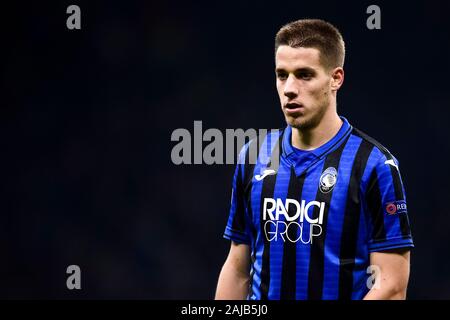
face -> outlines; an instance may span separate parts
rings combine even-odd
[[[284,45],[277,48],[276,56],[276,64],[277,90],[280,98],[281,106],[287,122],[290,126],[301,129],[313,128],[318,125],[332,104],[336,92],[342,82],[342,79],[336,81],[336,76],[343,76],[343,72],[342,67],[327,71],[325,67],[320,63],[320,53],[318,49],[301,47],[295,48]]]

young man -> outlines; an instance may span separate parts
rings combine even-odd
[[[406,208],[405,192],[396,158],[383,146],[351,125],[345,118],[338,116],[336,108],[336,95],[344,80],[345,45],[341,35],[335,27],[325,21],[308,19],[293,22],[282,27],[275,37],[275,53],[277,89],[287,125],[285,129],[250,142],[242,149],[234,177],[231,209],[224,236],[232,241],[230,251],[219,277],[215,299],[405,299],[409,273],[409,250],[413,245]],[[256,164],[248,162],[251,143],[260,143]]]

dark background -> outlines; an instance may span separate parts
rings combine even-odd
[[[246,1],[242,0],[198,3],[159,1],[63,1],[46,4],[35,2],[1,6],[2,91],[0,122],[1,147],[0,266],[0,298],[207,299],[213,298],[218,275],[230,245],[222,236],[228,213],[233,165],[174,165],[171,161],[171,132],[178,127],[193,132],[193,120],[203,120],[203,128],[245,128],[277,128],[285,126],[275,89],[273,41],[276,32],[284,23],[301,18],[322,18],[335,24],[343,34],[347,47],[345,83],[338,94],[338,110],[354,125],[380,141],[400,160],[416,247],[413,251],[409,295],[412,299],[450,298],[450,236],[448,231],[449,169],[449,25],[449,1],[385,2],[362,1],[357,4],[339,1]],[[80,265],[82,272],[82,291],[69,291],[66,287],[66,267],[72,264]],[[382,30],[366,29],[366,8],[371,4],[380,5]],[[81,6],[81,30],[68,30],[66,9],[71,3]]]

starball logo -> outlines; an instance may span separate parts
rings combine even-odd
[[[300,241],[304,244],[312,243],[314,238],[322,234],[322,228],[325,206],[325,202],[312,201],[308,202],[301,200],[300,204],[297,200],[288,198],[284,201],[281,199],[264,198],[263,207],[264,235],[268,241],[279,241],[296,243]],[[314,218],[312,216],[315,207],[318,211],[318,217]],[[306,220],[307,224],[304,223]]]

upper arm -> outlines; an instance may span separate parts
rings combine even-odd
[[[251,222],[247,212],[245,194],[245,180],[249,173],[247,170],[245,163],[245,157],[250,144],[246,144],[241,151],[239,156],[239,160],[235,168],[232,185],[231,201],[229,215],[224,233],[224,237],[237,243],[251,244],[251,233],[250,229]]]
[[[366,203],[369,214],[368,218],[369,224],[369,252],[379,252],[397,248],[414,247],[413,243],[407,210],[405,190],[400,173],[397,159],[389,154],[381,154],[374,167],[371,172],[366,193]]]

